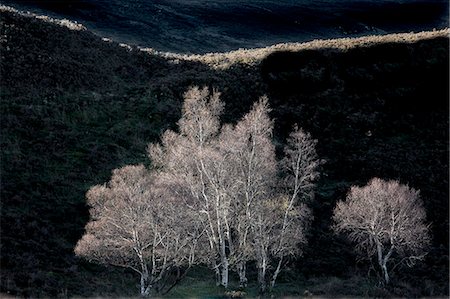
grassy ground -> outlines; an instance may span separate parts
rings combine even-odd
[[[291,269],[275,290],[275,296],[297,296],[309,292],[318,296],[448,296],[448,63],[448,31],[373,37],[351,40],[335,40],[216,55],[187,57],[151,53],[105,41],[86,30],[59,22],[15,13],[2,8],[0,22],[1,112],[1,292],[21,296],[46,297],[130,297],[136,293],[136,280],[131,272],[101,267],[76,259],[72,250],[83,233],[88,217],[84,196],[90,186],[108,181],[113,169],[128,164],[148,162],[145,150],[147,143],[155,141],[165,129],[174,126],[179,117],[182,94],[191,84],[206,85],[221,91],[226,107],[223,122],[235,122],[260,95],[268,94],[276,123],[277,148],[281,148],[287,133],[295,122],[319,139],[318,150],[321,158],[326,159],[313,208],[315,218],[304,256],[291,264]],[[392,274],[396,287],[386,290],[377,289],[374,275],[366,279],[368,264],[355,262],[351,245],[330,233],[330,217],[336,200],[343,198],[351,184],[364,184],[373,176],[399,180],[421,191],[429,219],[432,223],[433,245],[425,263],[410,269],[402,268]],[[223,296],[225,292],[204,278],[213,276],[210,271],[197,270],[169,295],[175,297]],[[249,296],[256,295],[255,287],[252,283],[247,291]]]

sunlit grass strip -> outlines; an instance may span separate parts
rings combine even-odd
[[[400,33],[381,35],[371,35],[360,37],[352,37],[332,39],[327,39],[313,40],[309,42],[295,43],[282,43],[262,48],[242,49],[226,52],[218,52],[202,54],[182,54],[160,51],[150,48],[137,48],[142,51],[165,58],[174,63],[178,63],[182,61],[194,61],[203,63],[215,69],[226,69],[237,63],[251,65],[256,65],[272,53],[280,51],[290,51],[295,52],[304,50],[333,49],[344,51],[358,47],[369,47],[377,44],[388,43],[413,43],[424,40],[450,36],[450,28],[437,29],[439,30],[416,32]],[[24,12],[5,5],[0,5],[0,12],[12,12],[27,17],[32,17],[47,22],[56,24],[60,26],[66,27],[72,30],[81,31],[88,30],[85,26],[79,23],[65,19],[58,19],[47,16],[39,15],[29,12]],[[137,47],[120,42],[119,46],[130,50]],[[107,38],[101,39],[106,42],[112,42]]]
[[[68,29],[78,31],[83,31],[88,29],[83,25],[74,21],[73,21],[66,19],[58,19],[43,15],[39,15],[28,11],[20,11],[12,7],[7,6],[3,5],[0,5],[0,12],[10,12],[18,14],[22,16],[27,17],[35,18],[41,20],[45,22],[56,24],[63,27],[67,27]]]
[[[301,43],[282,43],[263,48],[245,49],[240,49],[233,51],[222,53],[210,53],[199,55],[193,55],[164,52],[159,52],[149,48],[142,48],[141,50],[173,60],[181,60],[196,61],[204,63],[216,69],[225,69],[236,63],[252,65],[257,64],[270,54],[279,51],[290,51],[295,52],[304,50],[333,49],[344,51],[358,47],[369,47],[377,44],[388,43],[414,43],[423,40],[432,39],[440,37],[448,37],[450,33],[450,28],[439,29],[441,30],[426,31],[414,33],[401,33],[381,35],[374,35],[359,37],[317,40]]]

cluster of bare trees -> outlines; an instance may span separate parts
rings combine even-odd
[[[248,262],[255,261],[258,269],[258,280],[262,292],[266,291],[267,281],[273,286],[287,256],[299,254],[301,246],[306,243],[304,233],[310,218],[309,209],[302,203],[313,195],[314,182],[318,176],[317,169],[320,163],[315,150],[315,141],[300,129],[294,130],[285,149],[286,157],[278,164],[275,155],[275,148],[272,141],[273,122],[269,116],[268,99],[264,97],[254,104],[251,110],[235,125],[220,125],[219,117],[224,107],[217,92],[209,93],[208,89],[193,88],[186,93],[182,116],[179,122],[179,134],[168,130],[163,135],[161,144],[149,145],[149,155],[159,176],[172,183],[187,207],[196,212],[197,220],[205,227],[201,243],[207,245],[201,261],[209,265],[216,273],[217,283],[228,287],[229,271],[234,270],[239,274],[241,286],[247,283],[246,268]],[[282,181],[280,173],[285,173]]]
[[[290,257],[301,255],[306,241],[305,233],[312,217],[308,203],[314,196],[314,185],[319,175],[318,168],[321,162],[316,153],[316,140],[296,126],[287,140],[282,160],[277,161],[272,140],[273,121],[269,116],[268,98],[262,97],[236,125],[221,125],[220,117],[224,107],[219,93],[195,87],[186,92],[178,132],[168,130],[162,136],[160,143],[149,145],[148,151],[152,164],[151,171],[141,165],[125,167],[114,171],[110,183],[92,187],[87,194],[91,220],[86,227],[86,233],[76,246],[76,254],[97,262],[127,267],[140,274],[141,295],[167,292],[180,280],[191,266],[198,263],[206,264],[215,272],[218,284],[228,288],[230,270],[238,274],[241,286],[245,287],[248,281],[246,270],[250,261],[257,266],[259,290],[263,293],[275,285],[278,276]],[[375,179],[367,188],[353,187],[346,202],[338,204],[335,214],[336,232],[348,232],[351,239],[357,242],[359,247],[372,252],[376,249],[387,281],[386,264],[394,254],[403,255],[407,252],[415,253],[413,260],[428,241],[428,228],[423,225],[424,213],[415,191],[392,182],[387,183]],[[406,231],[411,237],[403,236]],[[420,238],[421,243],[413,242]]]

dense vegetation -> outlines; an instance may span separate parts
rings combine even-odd
[[[252,62],[236,60],[223,67],[212,67],[200,59],[167,58],[105,41],[85,30],[71,30],[66,27],[1,9],[1,18],[1,224],[1,292],[26,296],[119,296],[134,295],[137,289],[130,273],[115,269],[105,269],[77,259],[72,251],[88,220],[88,208],[85,203],[85,194],[90,186],[107,182],[113,169],[129,164],[147,162],[145,148],[167,128],[175,128],[175,122],[179,119],[183,92],[191,85],[204,85],[219,89],[226,104],[223,122],[236,122],[259,96],[267,93],[275,120],[275,135],[279,151],[293,125],[297,123],[319,140],[317,150],[320,157],[326,159],[313,208],[314,220],[304,256],[280,277],[280,286],[276,294],[302,295],[306,290],[318,295],[429,296],[448,295],[448,138],[448,78],[449,48],[448,31],[425,34],[409,42],[393,40],[347,45],[345,40],[322,44],[341,46],[311,48],[307,50],[276,51]],[[396,274],[394,287],[383,289],[377,287],[375,271],[367,278],[366,261],[356,262],[351,245],[331,232],[331,215],[336,201],[344,198],[350,185],[365,185],[371,177],[399,180],[420,191],[432,229],[432,249],[423,264]],[[199,273],[207,270],[199,268],[179,287],[173,290],[173,296],[224,294],[222,289],[203,286]],[[247,291],[251,294],[256,287],[251,285]]]

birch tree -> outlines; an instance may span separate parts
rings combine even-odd
[[[165,181],[172,181],[172,188],[188,207],[195,212],[205,232],[201,248],[203,253],[201,261],[210,265],[215,271],[218,284],[228,287],[228,274],[231,268],[238,272],[241,287],[247,284],[246,269],[248,261],[256,261],[259,273],[261,289],[265,291],[268,274],[267,270],[271,270],[271,285],[274,285],[287,257],[301,253],[300,247],[307,242],[304,234],[310,215],[309,210],[302,202],[312,197],[315,180],[318,176],[317,167],[320,163],[315,152],[316,141],[312,140],[309,135],[298,129],[291,135],[286,148],[286,157],[281,163],[277,163],[274,145],[272,141],[273,123],[269,115],[270,111],[267,97],[262,97],[236,125],[220,125],[220,116],[224,107],[217,92],[209,93],[207,88],[194,87],[185,93],[185,100],[179,125],[179,132],[167,131],[163,134],[160,144],[150,144],[149,155],[155,168],[159,170]],[[281,170],[286,173],[281,181],[279,176]]]
[[[285,265],[288,258],[300,255],[303,247],[306,243],[305,231],[308,226],[310,217],[310,211],[304,204],[289,208],[290,198],[283,195],[276,197],[258,202],[254,208],[254,212],[252,226],[253,234],[251,239],[252,245],[255,251],[255,259],[257,263],[259,292],[263,294],[275,286],[276,280]]]
[[[185,100],[182,111],[182,116],[179,122],[179,133],[168,131],[164,133],[161,144],[153,144],[149,146],[149,155],[155,167],[159,167],[168,179],[179,184],[179,196],[190,199],[186,203],[189,208],[197,212],[197,217],[204,226],[207,246],[209,250],[204,251],[203,260],[215,270],[218,284],[228,287],[229,260],[230,250],[229,246],[232,234],[231,229],[231,198],[229,194],[236,188],[232,176],[232,164],[227,163],[228,157],[226,153],[219,151],[222,146],[219,139],[220,127],[220,116],[224,107],[217,92],[210,94],[207,88],[200,89],[195,87],[187,91],[184,96]]]
[[[232,130],[225,130],[224,147],[222,151],[228,153],[229,163],[233,163],[235,171],[233,175],[237,187],[230,197],[234,199],[234,229],[236,237],[231,243],[234,248],[232,257],[239,276],[241,288],[247,284],[246,267],[247,262],[255,258],[255,251],[250,240],[256,208],[260,202],[270,198],[277,183],[277,164],[275,154],[275,148],[272,142],[273,122],[269,116],[268,97],[262,97]]]
[[[194,263],[199,229],[189,211],[183,209],[163,183],[156,183],[156,179],[141,165],[136,166],[127,166],[113,171],[112,178],[108,184],[94,186],[86,193],[87,201],[90,207],[90,221],[87,225],[85,234],[76,245],[75,254],[95,262],[128,268],[139,274],[140,278],[140,294],[145,297],[155,293],[163,293],[168,291],[184,276],[186,272]]]
[[[422,202],[417,191],[396,181],[385,181],[374,177],[365,187],[353,186],[347,196],[346,201],[339,201],[335,209],[333,218],[335,222],[334,230],[338,233],[344,233],[351,241],[355,243],[357,252],[370,258],[375,257],[380,268],[385,285],[390,283],[390,276],[389,271],[397,265],[404,262],[411,267],[417,261],[423,259],[430,241],[429,228],[425,221],[426,215]]]
[[[282,186],[281,190],[277,190],[276,200],[269,198],[257,205],[255,211],[254,242],[257,254],[258,278],[261,294],[267,291],[268,271],[271,270],[270,287],[273,288],[287,258],[291,256],[301,255],[303,247],[306,243],[305,233],[311,218],[311,213],[306,203],[313,198],[315,182],[319,176],[318,168],[322,161],[318,158],[315,148],[317,141],[311,138],[310,134],[295,126],[287,141],[284,151],[285,156],[280,162],[280,169],[283,177],[277,182]]]

